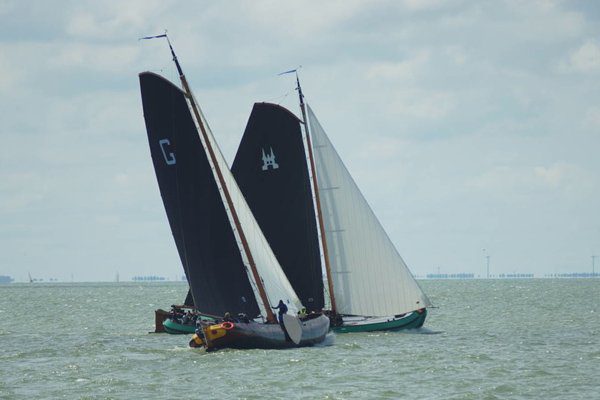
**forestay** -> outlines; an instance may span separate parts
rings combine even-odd
[[[430,302],[419,286],[352,178],[311,109],[308,107],[309,126],[312,137],[323,222],[325,227],[334,291],[338,313],[350,315],[377,316],[395,315],[412,311],[430,306]]]

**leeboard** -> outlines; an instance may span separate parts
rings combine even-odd
[[[302,323],[299,318],[288,314],[283,314],[283,323],[286,330],[291,340],[297,345],[300,343],[302,336]]]

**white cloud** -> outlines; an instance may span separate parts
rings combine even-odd
[[[565,193],[574,191],[587,193],[594,184],[593,176],[577,165],[559,162],[546,166],[515,166],[511,165],[497,166],[476,177],[468,179],[465,186],[485,191],[489,191],[505,197],[509,197],[516,194],[535,195],[543,194],[545,190],[558,190]]]
[[[165,11],[173,7],[173,2],[169,0],[131,0],[126,2],[87,2],[69,13],[69,18],[65,27],[66,33],[77,38],[90,38],[102,40],[120,38],[129,36],[129,40],[150,34],[157,34],[162,32],[140,32],[150,22],[161,18]]]
[[[102,264],[105,256],[127,243],[127,249],[110,258],[115,265],[142,265],[180,269],[155,180],[146,141],[136,73],[143,70],[163,71],[168,78],[177,79],[164,41],[137,42],[136,38],[169,29],[192,86],[229,161],[233,157],[253,102],[285,98],[283,104],[298,113],[292,77],[274,77],[278,71],[301,64],[304,91],[343,158],[379,214],[412,261],[426,270],[437,261],[431,258],[430,243],[452,243],[437,246],[444,259],[453,258],[457,268],[470,268],[469,252],[485,239],[502,241],[517,262],[523,255],[518,244],[526,241],[515,229],[514,220],[526,220],[534,213],[539,221],[575,221],[566,238],[547,228],[531,232],[542,247],[560,241],[576,250],[596,247],[600,214],[594,212],[599,193],[599,172],[600,83],[592,79],[599,70],[599,28],[587,14],[568,11],[562,1],[490,2],[394,1],[282,2],[273,0],[250,2],[193,2],[183,7],[169,0],[140,0],[124,2],[73,1],[61,4],[61,15],[48,22],[55,3],[0,2],[2,22],[19,21],[0,25],[3,40],[0,46],[0,107],[2,114],[0,158],[0,222],[0,233],[9,232],[7,226],[40,226],[38,234],[44,269],[72,268],[52,248],[65,237],[88,261],[93,253]],[[0,243],[0,257],[17,270],[23,266],[11,243]],[[32,239],[27,229],[20,232],[20,248],[28,248]],[[492,237],[483,229],[489,216],[498,236]],[[88,241],[76,233],[87,219]],[[412,237],[406,226],[422,232],[422,237]],[[126,253],[133,253],[140,259],[130,263]],[[162,252],[149,254],[149,245]],[[551,197],[553,209],[543,207]],[[548,269],[556,263],[548,256]],[[562,59],[561,70],[553,68]]]
[[[461,66],[465,64],[468,60],[466,50],[461,46],[446,46],[444,50],[445,54],[450,57],[451,60],[457,65]]]
[[[585,113],[585,117],[583,122],[586,129],[589,129],[590,134],[597,134],[600,130],[600,106],[590,106]]]
[[[554,165],[549,167],[545,167],[539,166],[534,168],[534,176],[541,179],[542,182],[550,186],[556,187],[560,185],[564,180],[569,171],[569,166],[561,165]]]
[[[527,172],[522,170],[523,169],[507,166],[497,166],[475,177],[470,179],[466,182],[466,186],[486,191],[491,190],[498,192],[502,192],[506,193],[514,190],[518,187],[525,187],[529,186],[530,180],[527,176]]]
[[[377,63],[369,67],[366,75],[368,79],[391,80],[412,80],[417,76],[430,60],[430,52],[426,50],[419,50],[414,56],[407,60],[399,62],[383,62]]]
[[[121,186],[125,186],[129,184],[130,183],[130,179],[128,174],[126,173],[117,173],[119,174],[115,175],[114,180],[117,184]]]
[[[587,73],[588,72],[596,72],[600,71],[600,48],[595,41],[588,41],[577,49],[571,52],[568,61],[567,61],[561,65],[561,69],[568,71]]]
[[[402,0],[402,4],[408,9],[413,10],[433,10],[441,7],[442,6],[447,4],[447,2],[443,0]]]
[[[138,46],[128,45],[88,44],[74,43],[58,47],[54,45],[48,52],[54,54],[49,60],[49,66],[56,68],[84,68],[87,70],[95,70],[105,72],[118,72],[123,71],[131,67],[137,59],[141,48]]]
[[[21,211],[35,204],[40,205],[46,195],[48,189],[48,185],[40,174],[28,171],[21,172],[10,172],[0,173],[0,212],[8,214],[15,212]]]
[[[0,45],[0,93],[8,90],[17,86],[19,82],[22,78],[22,74],[20,73],[12,67],[12,63],[8,59],[9,53],[3,50],[3,46]]]
[[[572,192],[576,191],[582,194],[586,193],[596,185],[594,175],[577,165],[573,164],[560,162],[546,167],[540,166],[534,168],[535,177],[544,184],[551,187],[558,188]]]
[[[116,226],[121,222],[121,218],[119,216],[115,215],[99,215],[94,218],[96,223],[100,225],[115,226]]]
[[[327,30],[341,21],[344,21],[355,15],[358,11],[366,6],[361,0],[339,0],[324,2],[290,2],[285,7],[281,7],[281,2],[277,0],[260,0],[249,3],[243,2],[232,7],[242,12],[246,18],[250,18],[254,24],[268,30],[277,29],[277,25],[281,24],[282,33],[286,32],[293,36],[307,37],[307,33],[317,34]]]
[[[387,109],[399,117],[408,116],[423,119],[440,119],[448,116],[455,107],[456,102],[452,93],[446,92],[439,92],[414,89],[416,90],[399,90],[399,92],[391,96],[391,100],[386,106]]]
[[[402,138],[392,137],[383,137],[371,136],[371,139],[365,145],[360,148],[359,156],[363,159],[362,162],[374,160],[375,159],[379,161],[383,160],[394,159],[401,155],[403,151],[410,149],[410,143]]]

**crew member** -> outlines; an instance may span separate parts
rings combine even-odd
[[[271,307],[274,309],[278,309],[278,316],[280,324],[283,324],[283,315],[287,313],[288,309],[288,307],[284,304],[283,300],[280,299],[277,307]]]
[[[302,307],[300,311],[298,311],[298,317],[301,318],[301,319],[306,317],[307,315],[307,311],[305,307]]]

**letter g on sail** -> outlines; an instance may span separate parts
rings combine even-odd
[[[163,156],[167,165],[172,165],[176,164],[175,154],[173,152],[169,152],[167,156],[167,152],[166,147],[170,145],[170,140],[168,139],[162,139],[158,141],[161,148]]]

